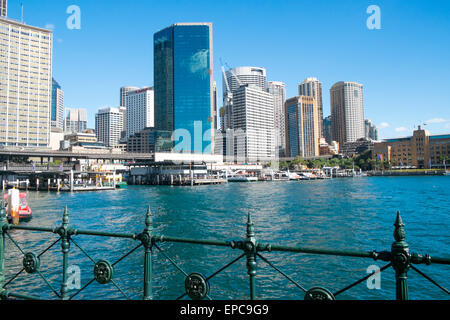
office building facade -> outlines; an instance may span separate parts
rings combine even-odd
[[[155,101],[155,127],[157,131],[174,133],[174,150],[179,152],[212,153],[214,149],[214,134],[215,130],[214,115],[213,56],[212,23],[177,23],[156,33],[154,37],[154,79]]]
[[[81,133],[87,130],[87,113],[86,109],[68,109],[67,114],[64,125],[64,132],[67,133]]]
[[[145,128],[149,127],[153,128],[155,124],[154,96],[154,92],[153,88],[149,87],[150,88],[145,88],[134,91],[129,92],[127,96],[126,104],[126,135],[127,139],[131,136]]]
[[[95,117],[95,130],[98,141],[103,142],[105,146],[110,147],[114,147],[118,145],[121,137],[121,133],[123,129],[123,111],[120,109],[126,109],[122,107],[117,108],[104,108],[99,110]]]
[[[328,144],[331,145],[332,141],[333,141],[332,134],[332,124],[331,115],[326,117],[323,120],[323,127],[322,125],[323,131],[323,136]],[[320,119],[319,120],[320,122]]]
[[[22,24],[9,19],[0,18],[0,145],[28,147],[48,147],[50,140],[51,95],[52,85],[52,35],[51,31]]]
[[[291,157],[315,157],[320,155],[319,142],[320,144],[319,121],[319,114],[315,99],[310,96],[299,96],[288,99],[285,104],[286,106],[286,136],[287,154]]]
[[[373,124],[371,120],[367,119],[365,121],[365,138],[369,140],[378,141],[379,137],[379,132],[377,127]]]
[[[64,129],[64,93],[62,90],[60,85],[52,78],[52,90],[51,113],[51,127],[57,128]]]
[[[7,17],[7,0],[0,0],[0,17]]]
[[[123,129],[121,135],[122,138],[126,138],[126,122],[127,124],[126,115],[126,108],[127,102],[126,104],[128,92],[131,92],[139,90],[140,88],[132,86],[125,86],[120,88],[120,97],[119,106],[125,108],[123,113]]]
[[[233,128],[233,92],[243,85],[249,85],[258,88],[263,91],[267,91],[267,74],[265,68],[257,67],[243,66],[241,67],[233,68],[223,73],[223,105],[225,108],[224,122],[225,126],[224,130]]]
[[[234,160],[238,162],[246,162],[251,163],[274,160],[277,156],[276,139],[274,124],[273,96],[265,90],[255,86],[249,85],[243,85],[233,92],[233,139],[226,139],[228,145],[232,142],[234,153]]]
[[[402,138],[386,139],[381,142],[375,143],[372,155],[374,160],[381,161],[389,161],[393,167],[426,169],[433,168],[442,168],[449,165],[450,153],[450,134],[436,135],[430,135],[429,131],[422,129],[420,125],[417,130],[414,131],[412,136]]]
[[[285,83],[281,82],[277,82],[273,81],[268,83],[268,92],[273,95],[274,105],[274,126],[276,133],[276,147],[278,148],[280,157],[285,157],[286,145],[286,136],[285,113],[286,91]]]
[[[354,142],[365,137],[364,110],[363,85],[355,82],[337,82],[330,90],[330,98],[333,136],[333,140],[337,141],[341,146],[348,142]]]
[[[318,112],[319,122],[319,131],[320,137],[324,137],[323,128],[323,106],[322,87],[322,83],[316,78],[312,77],[304,80],[299,86],[299,96],[309,96],[315,98]]]
[[[126,107],[127,96],[129,92],[131,92],[136,91],[140,89],[139,87],[130,86],[120,87],[120,99],[119,106]]]

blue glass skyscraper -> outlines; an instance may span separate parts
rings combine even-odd
[[[179,23],[157,32],[154,36],[154,83],[155,105],[155,130],[163,132],[175,132],[174,151],[191,151],[197,153],[211,153],[215,126],[213,122],[214,107],[213,102],[213,66],[212,23]],[[191,141],[184,141],[188,133]],[[179,138],[179,133],[184,138]],[[185,147],[190,145],[190,150]]]
[[[64,112],[63,107],[64,109],[63,102],[63,93],[61,89],[61,86],[52,77],[52,88],[51,111],[51,125],[52,127],[63,128],[63,119],[64,115],[63,114]]]

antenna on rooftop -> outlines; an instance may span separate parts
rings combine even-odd
[[[21,5],[21,22],[23,25],[24,19],[23,20],[24,15],[24,7],[22,3]]]

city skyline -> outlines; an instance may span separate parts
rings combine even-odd
[[[267,81],[282,81],[286,83],[287,97],[295,96],[299,84],[307,77],[316,77],[323,83],[324,117],[330,114],[329,90],[334,83],[341,81],[354,81],[364,84],[366,118],[370,119],[380,128],[380,138],[408,136],[414,127],[427,122],[427,129],[433,134],[447,133],[450,129],[450,112],[448,108],[450,96],[445,87],[450,75],[445,74],[449,43],[443,35],[449,22],[444,20],[449,7],[444,1],[441,7],[413,1],[408,2],[408,13],[401,5],[379,0],[382,16],[382,30],[369,30],[366,26],[368,3],[347,3],[339,8],[338,3],[317,4],[286,2],[275,6],[263,0],[259,9],[245,3],[210,4],[198,1],[204,10],[196,12],[182,4],[133,1],[120,13],[121,19],[128,21],[115,26],[109,20],[116,18],[115,6],[103,1],[93,4],[79,0],[82,16],[81,30],[67,30],[66,25],[68,1],[23,1],[26,24],[46,27],[54,31],[54,62],[53,73],[65,92],[66,108],[81,106],[88,108],[89,127],[93,127],[95,113],[104,106],[117,106],[117,89],[126,85],[142,87],[153,85],[152,40],[144,41],[137,28],[142,27],[152,34],[171,24],[179,22],[212,22],[214,27],[214,79],[221,91],[220,59],[234,67],[246,65],[258,66],[267,69]],[[308,38],[314,36],[316,51],[293,55],[290,51],[295,51],[296,45],[285,41],[314,19],[321,25],[310,35],[301,36]],[[262,20],[267,19],[274,28],[268,28],[262,35],[256,32],[264,21],[242,21],[245,11],[251,9],[261,14]],[[299,8],[311,11],[309,16],[294,25],[281,18],[281,13],[287,15]],[[20,21],[20,2],[9,1],[8,16]],[[347,48],[338,52],[329,51],[339,40],[332,31],[337,28],[342,28],[342,44]],[[113,53],[114,38],[130,32],[125,50],[117,47]],[[226,18],[237,18],[238,24],[232,28],[227,28]],[[151,13],[154,19],[132,18],[131,12],[139,16]],[[223,7],[231,5],[238,9],[231,13],[225,11]],[[274,59],[275,50],[280,55],[280,59]],[[242,32],[235,32],[240,26],[246,29]],[[433,77],[440,81],[424,81]],[[129,50],[130,45],[141,50]],[[34,10],[38,4],[43,10]],[[352,45],[348,40],[357,40]],[[333,13],[335,18],[328,21]],[[431,89],[435,94],[429,95]]]

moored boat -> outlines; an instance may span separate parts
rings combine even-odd
[[[234,175],[236,176],[228,177],[228,182],[256,182],[258,181],[258,177],[255,177],[243,175]]]
[[[26,193],[19,193],[19,190],[15,189],[11,189],[8,194],[4,194],[5,209],[7,216],[7,218],[10,223],[17,224],[21,222],[29,222],[32,218],[32,211],[27,202],[26,197],[27,197]]]

